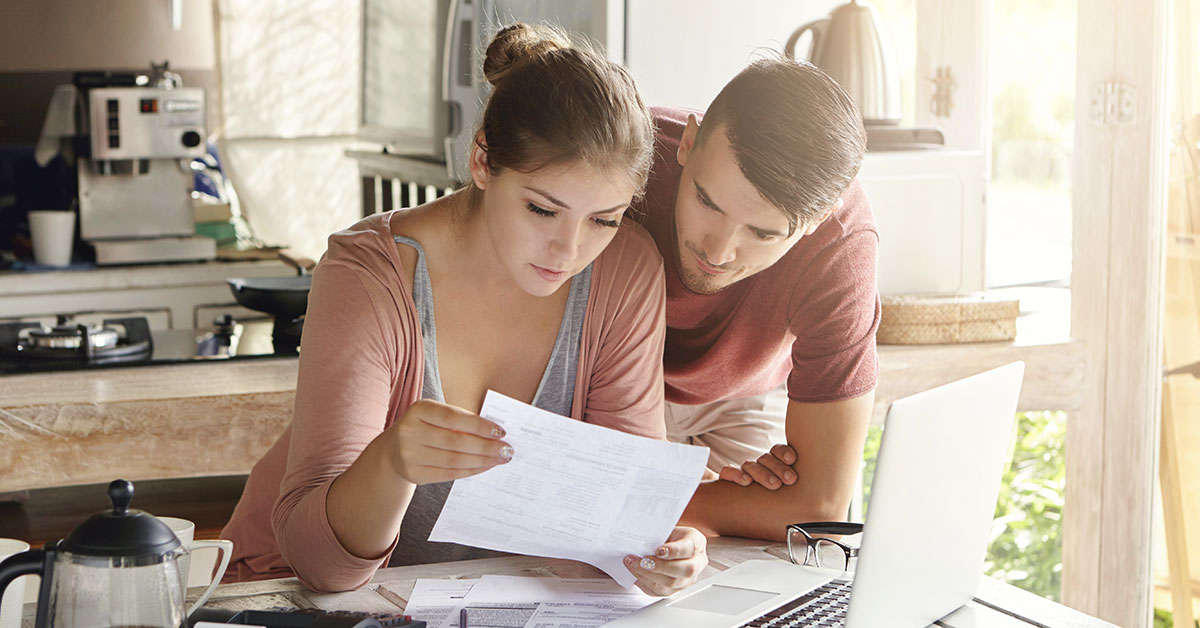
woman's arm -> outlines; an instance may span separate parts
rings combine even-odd
[[[301,580],[314,589],[330,591],[353,589],[365,584],[390,554],[416,483],[444,480],[497,463],[503,443],[490,437],[494,425],[474,415],[430,402],[418,402],[423,369],[418,322],[410,309],[396,304],[408,302],[362,267],[335,261],[317,268],[307,311],[287,467],[272,515],[272,525],[281,555]]]
[[[405,412],[403,417],[372,441],[354,463],[333,481],[326,502],[329,521],[335,535],[345,549],[356,556],[367,558],[390,554],[416,484],[448,481],[476,474],[511,460],[512,450],[501,439],[505,433],[499,426],[479,416],[456,407],[431,401],[418,401]]]

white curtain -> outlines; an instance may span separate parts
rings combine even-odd
[[[288,246],[316,260],[324,251],[327,235],[353,223],[361,215],[357,165],[343,154],[353,143],[359,116],[360,7],[358,0],[318,0],[303,2],[280,0],[220,0],[214,3],[214,31],[219,81],[218,130],[223,160],[240,198],[242,209],[256,236],[266,244]]]

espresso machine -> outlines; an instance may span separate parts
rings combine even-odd
[[[79,91],[77,117],[77,160],[80,236],[95,248],[97,265],[149,263],[173,261],[208,260],[215,258],[216,241],[196,234],[191,194],[194,178],[190,160],[206,155],[206,100],[203,88],[181,86],[179,77],[164,65],[154,66],[152,75],[116,78],[110,73],[77,73],[74,81]]]

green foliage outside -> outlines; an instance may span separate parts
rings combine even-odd
[[[1061,588],[1061,527],[1065,473],[1063,453],[1066,414],[1062,412],[1028,412],[1018,414],[1018,426],[1012,460],[1002,481],[985,569],[986,574],[1049,599],[1059,600]],[[883,430],[873,426],[869,431],[864,452],[864,517],[869,503],[870,487]]]
[[[1167,610],[1159,608],[1154,608],[1153,627],[1156,628],[1173,628],[1174,626],[1173,618],[1171,612]],[[1200,621],[1194,622],[1196,627],[1200,628]]]
[[[1065,475],[1064,449],[1066,416],[1064,412],[1029,412],[1020,414],[1012,460],[1001,485],[985,570],[989,575],[1050,599],[1059,600],[1061,592],[1061,529]]]

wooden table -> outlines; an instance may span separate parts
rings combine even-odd
[[[404,608],[418,578],[477,578],[487,574],[568,578],[605,576],[598,569],[578,562],[525,556],[508,557],[387,569],[380,570],[366,587],[354,592],[323,594],[313,592],[291,578],[219,586],[206,606],[236,610],[283,607],[397,613]],[[990,578],[984,578],[977,599],[935,624],[949,628],[1028,628],[1034,626],[1085,628],[1114,626]],[[738,538],[716,538],[709,541],[710,564],[704,575],[712,575],[746,560],[759,559],[786,559],[786,547],[782,544]],[[24,628],[32,628],[32,604],[26,607]],[[203,589],[193,588],[190,592],[189,601],[199,595]]]

